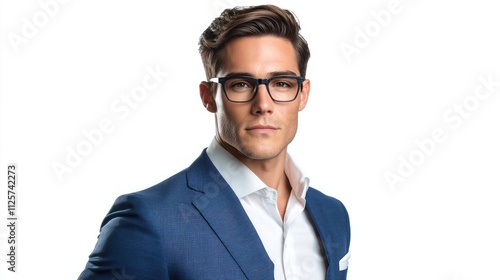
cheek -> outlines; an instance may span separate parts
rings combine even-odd
[[[290,133],[295,134],[298,128],[298,118],[296,114],[292,116],[291,116],[289,120],[290,120],[288,124],[289,130]]]
[[[217,122],[219,127],[219,133],[227,137],[233,139],[237,136],[237,132],[242,121],[241,112],[233,108],[226,106],[229,104],[218,103],[218,109],[216,115]]]
[[[283,117],[282,119],[285,121],[290,128],[296,128],[298,123],[298,119],[299,111],[298,105],[293,104],[295,105],[291,108],[287,108],[287,110],[284,110],[282,115]]]
[[[217,118],[221,132],[225,133],[223,134],[227,134],[231,133],[232,135],[232,130],[235,130],[235,124],[233,120],[230,115],[229,115],[224,112],[220,112],[222,113],[219,113]]]
[[[289,140],[293,139],[297,131],[298,127],[298,111],[291,111],[286,114],[284,119],[286,123],[285,122],[286,129],[286,133],[288,140]]]

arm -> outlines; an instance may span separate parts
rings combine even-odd
[[[96,245],[83,272],[82,272],[78,280],[111,279],[168,279],[168,273],[166,255],[165,250],[158,232],[156,229],[157,225],[152,221],[155,217],[148,213],[149,209],[146,203],[140,196],[133,194],[119,197],[114,204],[101,225],[101,231]]]

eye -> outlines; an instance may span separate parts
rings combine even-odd
[[[276,81],[278,82],[274,83],[274,86],[279,87],[290,87],[290,84],[286,82],[282,81]]]
[[[246,82],[238,81],[240,82],[238,82],[231,84],[231,87],[234,88],[241,88],[250,87],[248,83]]]
[[[232,79],[227,81],[227,89],[229,89],[233,91],[248,91],[249,89],[253,89],[253,85],[251,81],[244,79],[239,78],[237,79]]]
[[[286,78],[276,78],[275,80],[274,78],[270,84],[271,87],[275,88],[286,89],[295,87],[296,82],[297,83],[294,79]]]

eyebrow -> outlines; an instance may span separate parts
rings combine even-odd
[[[284,70],[286,71],[276,71],[267,73],[266,78],[271,77],[285,75],[298,76],[295,72],[288,70]],[[243,76],[250,77],[254,77],[253,75],[247,72],[231,72],[225,75],[227,76],[224,77]]]

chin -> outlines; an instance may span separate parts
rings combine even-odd
[[[266,144],[260,144],[259,146],[255,147],[248,146],[244,147],[241,147],[241,149],[239,149],[241,154],[246,157],[255,160],[264,160],[273,159],[280,155],[283,150],[284,149],[279,149],[267,147],[262,147]]]

